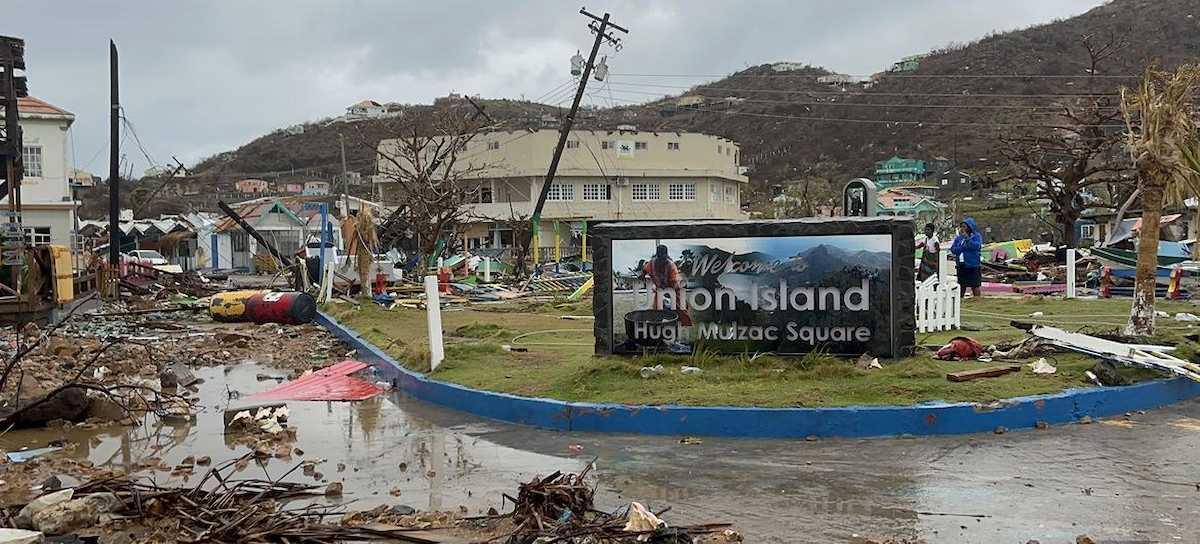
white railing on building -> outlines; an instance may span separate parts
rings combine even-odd
[[[921,333],[957,329],[961,327],[961,291],[956,282],[950,281],[940,284],[937,277],[932,277],[916,284],[915,307],[917,327],[917,331]]]

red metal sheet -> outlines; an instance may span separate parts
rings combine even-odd
[[[247,397],[252,400],[334,401],[342,401],[365,400],[383,392],[383,389],[362,379],[349,376],[370,366],[359,361],[345,360],[292,381],[284,383],[272,389]]]

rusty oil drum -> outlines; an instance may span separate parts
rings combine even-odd
[[[314,319],[317,311],[315,298],[304,292],[278,292],[255,290],[219,293],[213,296],[208,311],[215,321],[293,324],[309,323]]]

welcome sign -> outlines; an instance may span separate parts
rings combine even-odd
[[[751,222],[651,222],[598,224],[593,230],[596,243],[596,344],[598,353],[635,354],[651,351],[687,353],[700,349],[729,353],[773,352],[783,354],[800,354],[815,351],[837,354],[895,356],[914,343],[913,290],[913,228],[910,220],[890,218],[844,218],[836,219]]]

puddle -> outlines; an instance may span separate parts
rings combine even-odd
[[[386,395],[360,402],[289,402],[289,426],[296,429],[297,437],[295,444],[305,455],[250,464],[239,476],[275,479],[303,461],[324,461],[316,468],[324,477],[319,481],[295,471],[286,480],[311,483],[343,482],[344,495],[330,503],[353,503],[352,509],[365,509],[382,504],[405,504],[421,510],[457,510],[464,505],[472,515],[500,505],[501,493],[514,494],[517,483],[557,470],[579,471],[581,460],[544,455],[503,446],[410,415]],[[231,390],[243,398],[277,385],[275,380],[258,381],[257,374],[279,375],[269,367],[248,363],[230,367],[199,369],[194,374],[205,381],[199,385],[200,411],[192,423],[168,425],[150,416],[142,427],[131,428],[111,427],[95,430],[71,429],[37,429],[13,431],[0,437],[0,449],[12,451],[25,447],[42,447],[54,440],[67,440],[77,446],[56,454],[88,459],[98,466],[129,467],[148,457],[160,457],[165,465],[174,466],[187,456],[210,456],[214,464],[246,454],[250,450],[226,440],[223,430],[223,411],[228,407],[253,403],[239,399],[229,400]],[[160,483],[188,485],[182,477],[156,470],[153,477]],[[207,468],[196,467],[193,483]],[[346,467],[339,473],[339,463]]]

